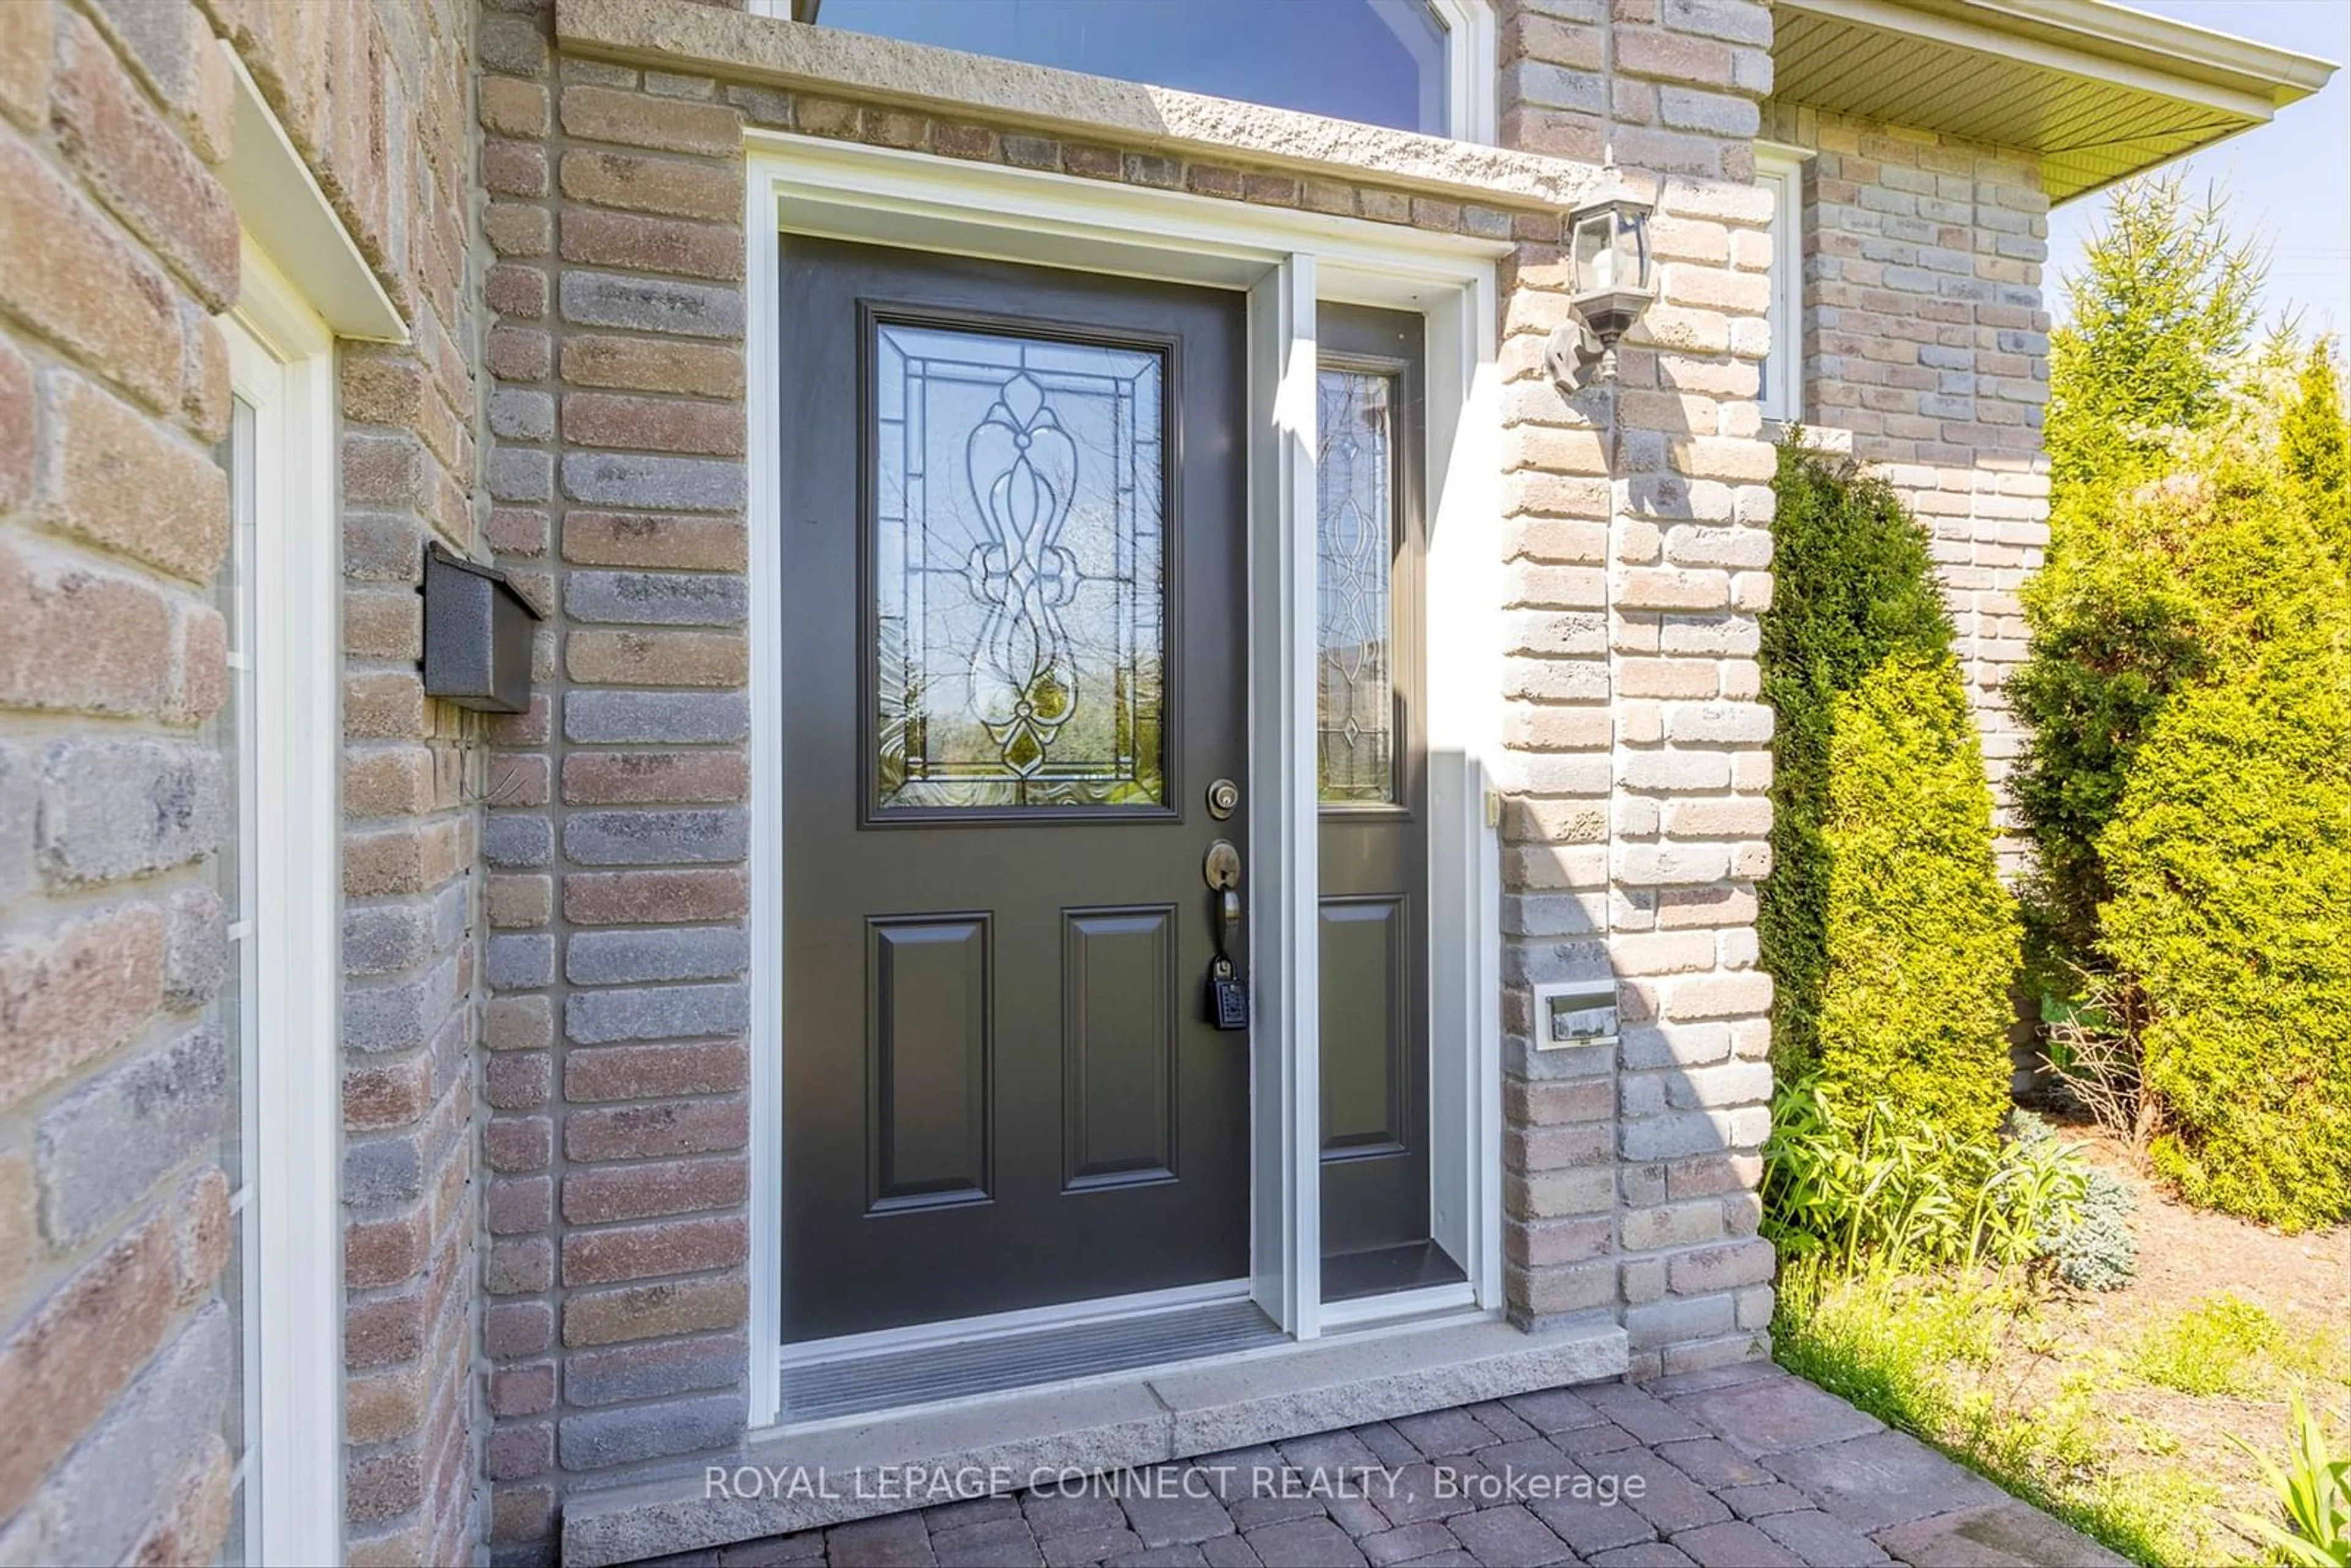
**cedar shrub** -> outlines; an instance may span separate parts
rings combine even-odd
[[[1817,1070],[1824,1084],[1882,1099],[1959,1134],[1991,1132],[2006,1103],[2008,988],[2015,966],[2014,915],[1995,874],[1989,789],[1925,536],[1887,483],[1791,441],[1780,448],[1772,604],[1761,622],[1762,695],[1776,712],[1772,873],[1762,886],[1758,923],[1763,966],[1774,977],[1773,1059],[1783,1079]]]

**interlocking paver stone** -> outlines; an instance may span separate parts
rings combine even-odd
[[[1603,1551],[1655,1539],[1656,1532],[1647,1520],[1622,1502],[1612,1504],[1554,1498],[1530,1503],[1530,1511],[1565,1542],[1577,1554],[1589,1558]]]
[[[1279,1568],[1361,1568],[1366,1561],[1345,1532],[1326,1518],[1292,1521],[1253,1532],[1246,1539],[1265,1563]]]
[[[1825,1391],[1791,1376],[1684,1396],[1673,1401],[1675,1407],[1741,1452],[1753,1458],[1819,1446],[1885,1430],[1881,1423]]]
[[[1016,1510],[1011,1516],[934,1532],[930,1541],[937,1563],[958,1568],[1036,1568],[1044,1561],[1035,1536]],[[838,1557],[835,1562],[856,1561]]]
[[[1373,1568],[1381,1568],[1459,1549],[1459,1541],[1445,1525],[1433,1520],[1364,1535],[1355,1543]]]
[[[1669,1543],[1659,1542],[1653,1542],[1615,1549],[1591,1558],[1593,1568],[1692,1568],[1691,1559]]]
[[[1449,1527],[1469,1554],[1482,1563],[1532,1568],[1566,1562],[1572,1553],[1560,1538],[1524,1507],[1511,1505],[1484,1510],[1451,1520]]]
[[[1215,1536],[1232,1533],[1235,1527],[1225,1507],[1215,1497],[1197,1497],[1179,1493],[1174,1496],[1128,1496],[1121,1500],[1131,1526],[1147,1547],[1193,1543]]]
[[[1047,1568],[1078,1568],[1081,1565],[1098,1563],[1113,1556],[1123,1555],[1143,1550],[1143,1543],[1134,1532],[1123,1528],[1086,1530],[1040,1540],[1040,1550]]]
[[[1885,1553],[1875,1542],[1843,1522],[1816,1509],[1769,1516],[1754,1521],[1763,1532],[1816,1568],[1866,1568],[1889,1561]]]
[[[1907,1435],[1888,1430],[1834,1444],[1767,1458],[1769,1467],[1837,1518],[1866,1533],[1937,1514],[2004,1500],[2007,1494]]]
[[[1466,1407],[1469,1413],[1501,1441],[1515,1441],[1536,1436],[1536,1428],[1511,1412],[1500,1401],[1488,1401]]]
[[[1717,1494],[1739,1518],[1751,1520],[1769,1515],[1812,1509],[1812,1501],[1785,1483],[1775,1480],[1758,1485],[1718,1489]]]
[[[827,1556],[832,1563],[857,1563],[862,1568],[928,1568],[936,1562],[926,1528],[919,1513],[904,1513],[864,1520],[831,1528],[826,1532]]]
[[[1468,1454],[1499,1441],[1496,1436],[1464,1409],[1453,1409],[1396,1418],[1390,1425],[1417,1449],[1420,1456],[1433,1458]]]
[[[2123,1568],[2123,1560],[2062,1522],[2021,1501],[2011,1499],[1993,1505],[1929,1517],[1879,1532],[1877,1542],[1897,1560],[1940,1568],[2033,1568],[2037,1564],[2064,1563],[2072,1568]]]
[[[1752,1524],[1730,1520],[1672,1536],[1672,1544],[1695,1562],[1703,1564],[1737,1564],[1740,1568],[1806,1568],[1801,1558],[1782,1548]]]
[[[1708,1428],[1667,1402],[1656,1398],[1636,1387],[1625,1385],[1603,1385],[1586,1393],[1586,1401],[1609,1420],[1647,1444],[1711,1436]]]
[[[2126,1568],[2119,1558],[1919,1444],[1766,1363],[1682,1375],[1638,1389],[1619,1385],[1552,1391],[1257,1446],[1113,1479],[1101,1487],[977,1499],[687,1554],[636,1568],[1867,1568],[1895,1561],[1948,1568],[2014,1568],[2054,1563]]]
[[[1701,1438],[1660,1444],[1655,1451],[1676,1469],[1700,1484],[1714,1489],[1759,1485],[1773,1481],[1771,1473],[1716,1438]]]

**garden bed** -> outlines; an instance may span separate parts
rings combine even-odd
[[[2340,1450],[2351,1430],[2351,1228],[2292,1235],[2177,1203],[2135,1171],[2124,1150],[2087,1128],[2066,1128],[2065,1136],[2133,1188],[2139,1270],[2126,1288],[2106,1293],[2071,1290],[2039,1270],[1899,1276],[1874,1269],[1839,1279],[1802,1260],[1786,1270],[1774,1346],[1781,1362],[1886,1419],[1917,1432],[2128,1556],[2147,1563],[2255,1562],[2265,1554],[2237,1515],[2278,1516],[2258,1465],[2232,1438],[2282,1461],[2293,1395],[2299,1391]]]

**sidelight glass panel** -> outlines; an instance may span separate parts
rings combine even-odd
[[[1324,367],[1319,373],[1317,538],[1319,795],[1325,804],[1390,804],[1396,800],[1395,719],[1392,672],[1392,571],[1396,538],[1395,379],[1386,373]]]
[[[1164,365],[1159,351],[1056,341],[960,329],[888,323],[875,327],[873,640],[876,652],[875,782],[881,809],[1164,806],[1163,716],[1165,643],[1162,450]]]

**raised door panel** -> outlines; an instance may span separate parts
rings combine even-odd
[[[986,1200],[989,1187],[989,921],[983,915],[869,921],[868,1082],[871,1209],[881,1211]]]
[[[1064,1088],[1065,1185],[1071,1189],[1168,1179],[1175,1175],[1176,1124],[1175,907],[1069,911],[1064,914]]]

